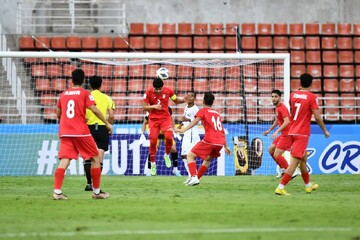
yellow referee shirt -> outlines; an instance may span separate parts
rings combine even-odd
[[[115,105],[111,98],[107,95],[103,93],[98,90],[93,90],[91,93],[96,103],[97,108],[101,111],[105,118],[107,118],[107,113],[108,109],[112,109],[115,110]],[[91,110],[87,109],[86,110],[87,125],[94,125],[96,124],[101,125],[105,125],[105,123],[100,120]]]

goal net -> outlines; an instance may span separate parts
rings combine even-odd
[[[101,90],[112,98],[116,106],[114,132],[110,138],[110,150],[105,154],[103,174],[114,175],[144,175],[149,147],[149,139],[140,145],[140,130],[145,114],[142,109],[144,93],[152,84],[157,68],[164,67],[169,70],[170,78],[164,81],[164,85],[174,90],[178,97],[183,98],[189,92],[196,92],[196,104],[201,108],[204,93],[210,91],[215,95],[214,108],[221,114],[225,129],[227,141],[233,152],[232,156],[225,156],[224,150],[218,160],[213,160],[207,174],[212,175],[254,175],[275,174],[276,166],[267,151],[271,141],[269,137],[263,136],[263,132],[270,127],[275,118],[274,107],[271,101],[271,90],[278,89],[284,93],[283,101],[287,105],[289,94],[289,54],[221,54],[155,53],[55,52],[0,52],[2,62],[1,87],[1,94],[0,98],[2,102],[0,132],[0,175],[52,175],[58,163],[57,154],[59,142],[57,134],[58,124],[56,117],[56,103],[61,92],[72,86],[71,73],[76,68],[84,69],[86,79],[96,74],[104,79]],[[158,175],[172,175],[172,168],[166,168],[163,158],[165,148],[162,141],[158,148],[156,160],[158,168]],[[178,125],[186,104],[175,105],[171,103],[174,120]],[[68,174],[83,174],[82,160],[80,156],[78,161],[72,161]],[[181,140],[174,138],[178,154],[178,166],[182,176],[187,174],[180,156],[181,150]],[[202,126],[198,126],[201,138],[204,133]],[[86,80],[84,88],[91,90]],[[201,165],[201,159],[196,163]]]

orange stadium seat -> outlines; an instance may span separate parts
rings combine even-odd
[[[192,24],[190,23],[178,23],[178,34],[181,35],[191,35],[192,33]]]
[[[225,69],[223,68],[210,68],[209,71],[209,76],[212,77],[222,78],[224,77]]]
[[[287,35],[288,33],[288,24],[286,23],[275,23],[273,24],[274,28],[274,35]]]
[[[128,117],[127,115],[128,121],[142,121],[143,119],[144,113],[142,109],[143,101],[143,94],[138,94],[134,93],[136,94],[129,94],[127,95],[128,103],[128,107],[127,111]]]
[[[322,59],[323,63],[337,63],[337,52],[335,51],[323,51],[323,54]]]
[[[129,77],[140,77],[144,76],[144,66],[142,65],[138,65],[140,66],[129,66]]]
[[[35,39],[35,46],[37,50],[42,50],[47,51],[50,47],[50,41],[49,37],[45,36],[36,36]]]
[[[178,79],[176,82],[176,91],[179,92],[186,92],[184,93],[191,91],[192,91],[192,80],[190,79]]]
[[[176,91],[176,83],[175,79],[166,79],[168,80],[164,81],[164,86],[168,87],[174,91]],[[144,90],[145,90],[150,86],[144,86]]]
[[[307,35],[319,34],[320,32],[320,25],[317,23],[306,23],[305,26],[305,31]]]
[[[355,90],[355,84],[354,79],[340,79],[340,91],[343,92],[354,92]]]
[[[306,72],[305,65],[293,65],[291,68],[291,77],[300,77],[300,75]]]
[[[354,56],[354,62],[356,63],[360,63],[360,51],[355,51]]]
[[[193,47],[195,51],[199,51],[197,50],[203,51],[207,51],[208,49],[208,38],[206,37],[199,36],[195,36],[194,39],[194,47]]]
[[[244,35],[254,35],[256,32],[256,28],[255,23],[242,23],[241,26],[241,34]]]
[[[209,32],[208,25],[207,23],[195,23],[194,26],[194,35],[208,35]]]
[[[146,65],[146,69],[145,76],[148,78],[154,79],[153,78],[156,74],[157,69],[161,68],[159,67],[161,66],[157,64],[155,65]],[[172,75],[175,74],[175,71],[171,71],[171,73],[169,68],[168,71],[169,69],[169,73],[170,77],[176,77]]]
[[[321,31],[323,35],[333,35],[337,32],[335,30],[336,26],[335,23],[323,23],[321,26]]]
[[[225,26],[225,31],[226,35],[235,35],[237,34],[236,29],[237,27],[239,31],[240,29],[239,30],[240,26],[238,23],[227,23]]]
[[[224,37],[220,36],[210,36],[209,44],[210,52],[224,52],[225,44]]]
[[[177,77],[180,78],[188,78],[193,76],[193,68],[189,66],[178,66],[177,69]]]
[[[112,79],[112,81],[111,88],[113,93],[126,92],[127,92],[127,80],[124,78],[116,78]]]
[[[197,78],[199,79],[194,79],[193,83],[194,89],[194,91],[199,92],[205,92],[209,91],[209,87],[208,80],[204,78]]]
[[[224,33],[224,25],[221,23],[210,23],[210,35],[223,35]]]
[[[98,65],[97,68],[97,75],[103,77],[112,77],[112,73],[113,67],[112,65]]]
[[[306,37],[306,42],[305,40],[306,48],[307,49],[320,49],[320,38],[318,37]]]
[[[223,79],[210,79],[209,82],[209,86],[211,86],[211,91],[214,92],[224,92],[225,88],[225,83]]]
[[[103,36],[98,38],[98,48],[100,51],[105,50],[112,50],[113,48],[113,41],[112,37],[105,37]]]
[[[207,78],[208,76],[208,68],[204,67],[194,67],[194,77],[197,78]]]
[[[292,23],[289,25],[290,31],[290,35],[303,35],[304,33],[304,27],[302,23]]]
[[[225,48],[226,52],[230,52],[235,53],[237,49],[236,41],[236,36],[226,36],[225,39]]]
[[[305,63],[305,52],[303,51],[291,51],[290,54],[290,59],[291,63]],[[307,56],[308,58],[308,53]]]
[[[352,51],[339,51],[338,62],[341,63],[352,63],[354,62],[354,58],[353,53]]]
[[[115,121],[121,121],[126,120],[126,110],[127,102],[126,100],[127,98],[125,93],[112,93],[111,96],[112,99],[115,104],[115,108],[114,115]]]
[[[164,23],[162,25],[162,35],[163,35],[161,39],[161,47],[162,51],[171,51],[169,50],[175,51],[176,49],[176,37],[174,36],[164,36],[167,35],[175,35],[176,33],[176,24]]]
[[[321,81],[320,79],[314,79],[312,83],[311,90],[311,91],[316,92],[320,92],[322,91],[321,86],[322,86]]]
[[[356,81],[355,88],[356,92],[360,92],[360,80],[358,79],[356,79]]]
[[[162,29],[161,32],[162,35],[175,35],[176,33],[176,24],[172,23],[162,23],[161,28]]]
[[[324,77],[328,77],[332,78],[334,77],[338,77],[338,66],[336,65],[324,65]]]
[[[279,78],[283,78],[284,74],[284,66],[282,65],[275,65],[274,72],[275,70],[275,77]]]
[[[350,50],[352,49],[352,45],[353,45],[351,37],[338,37],[337,44],[338,49],[345,49]]]
[[[145,41],[145,45],[146,51],[159,51],[160,49],[160,37],[152,36],[146,36]]]
[[[86,77],[88,77],[96,75],[96,65],[94,64],[86,64],[88,63],[84,64],[84,62],[81,67],[81,68],[84,72]]]
[[[338,101],[339,95],[337,94],[325,94],[324,97],[324,106],[326,106],[326,108],[324,110],[325,120],[330,121],[338,121],[340,117],[339,115],[340,113],[338,106],[339,106],[339,99]]]
[[[354,77],[354,66],[352,65],[340,65],[339,69],[340,75],[340,77]]]
[[[63,76],[66,77],[71,77],[72,75],[72,71],[73,71],[78,68],[76,67],[78,66],[71,64],[64,64],[63,67]]]
[[[179,36],[177,40],[177,49],[181,51],[191,51],[192,49],[192,39],[191,37],[187,37]]]
[[[131,35],[136,34],[140,34],[140,35],[144,34],[144,23],[130,23],[130,29],[129,34]]]
[[[131,49],[135,49],[137,51],[143,51],[144,49],[144,37],[140,36],[131,36],[130,38],[129,36],[129,41],[130,47]]]
[[[308,73],[312,75],[314,77],[321,77],[322,75],[322,67],[319,65],[308,65],[307,68]]]
[[[320,55],[321,57],[320,51],[307,51],[306,54],[306,62],[309,63],[321,63],[321,59]]]
[[[225,90],[228,92],[239,92],[239,90],[241,86],[239,79],[226,79],[225,84]]]
[[[113,68],[113,76],[116,77],[127,77],[128,75],[128,66],[120,65],[115,65]]]
[[[334,37],[323,37],[322,40],[322,49],[336,49],[336,38]]]
[[[160,25],[157,23],[147,23],[146,26],[146,34],[149,35],[159,35],[160,33]]]
[[[297,91],[300,87],[300,80],[298,79],[291,79],[290,84],[290,90],[293,91]]]
[[[37,65],[33,64],[31,67],[31,76],[34,77],[43,77],[47,76],[46,71],[46,66],[44,65]]]
[[[66,37],[66,46],[68,50],[80,50],[81,48],[81,38],[78,36],[70,36]]]
[[[81,38],[81,48],[84,50],[96,50],[97,46],[97,38],[92,36],[86,36]]]
[[[62,92],[66,90],[67,89],[66,80],[67,79],[59,78],[55,78],[51,80],[51,85],[52,91],[57,92]]]
[[[338,23],[337,26],[337,33],[340,35],[350,35],[352,30],[352,25],[349,23]]]
[[[244,119],[243,118],[243,117],[241,105],[242,100],[239,94],[227,94],[226,97],[226,106],[227,106],[226,110],[225,121],[232,122],[238,122]]]
[[[277,50],[287,50],[289,46],[288,45],[288,40],[287,36],[288,32],[288,25],[285,23],[275,23],[274,26],[274,49]],[[284,35],[282,36],[276,36],[278,35]]]
[[[44,120],[49,121],[56,121],[57,119],[57,108],[53,107],[45,107],[43,110],[43,116]]]
[[[51,91],[50,80],[47,78],[37,78],[35,81],[35,87],[36,91],[43,92],[49,92]]]
[[[40,104],[46,106],[56,106],[57,102],[57,98],[55,94],[46,93],[42,93],[40,96]]]
[[[290,49],[301,50],[305,49],[304,44],[305,44],[304,42],[304,38],[302,37],[290,37]]]
[[[59,77],[63,76],[62,67],[62,65],[60,64],[50,64],[46,66],[47,72],[47,76],[52,77]]]
[[[32,36],[20,36],[19,39],[19,46],[20,50],[33,50],[35,49],[34,38],[33,40]]]
[[[103,78],[102,80],[101,91],[107,94],[111,92],[111,80],[107,78]]]
[[[113,41],[113,50],[116,51],[127,51],[128,49],[128,37],[115,37]]]
[[[325,92],[338,92],[339,88],[338,80],[336,79],[326,79],[328,78],[324,79],[324,81],[323,88]]]
[[[255,35],[255,23],[244,23],[242,24],[241,25],[241,36],[242,34],[241,41],[241,50],[244,52],[255,52],[256,48],[256,40],[255,36],[245,36],[248,35]]]
[[[258,88],[257,88],[259,92],[271,92],[273,90],[272,81],[270,81],[267,79],[259,79],[258,82]]]
[[[238,67],[227,67],[225,70],[227,78],[236,78],[240,77],[240,68]]]
[[[62,36],[52,36],[50,42],[52,51],[53,50],[65,50],[67,49],[66,44],[66,38]]]
[[[243,87],[245,91],[245,92],[249,93],[250,92],[256,92],[257,90],[257,86],[256,79],[250,78],[244,78],[243,81]],[[240,87],[239,81],[234,80],[234,82],[236,82]]]
[[[144,88],[143,79],[139,78],[133,78],[135,79],[130,79],[128,82],[128,91],[131,92],[137,92],[144,91]]]

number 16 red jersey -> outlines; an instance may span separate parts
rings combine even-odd
[[[218,112],[210,108],[202,108],[196,113],[195,117],[197,117],[201,118],[202,124],[205,130],[205,135],[203,139],[201,140],[209,144],[217,145],[221,145],[221,146],[225,145],[225,134],[221,118]]]

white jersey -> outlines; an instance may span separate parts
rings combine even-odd
[[[195,144],[200,141],[198,126],[194,126],[194,127],[190,129],[185,132],[184,133],[182,144],[182,151],[181,155],[187,155],[188,153]],[[190,107],[190,108],[186,106],[184,110],[184,117],[191,120],[184,122],[183,123],[184,127],[185,127],[190,124],[190,122],[194,120],[195,116],[199,109],[195,104],[194,106]]]

